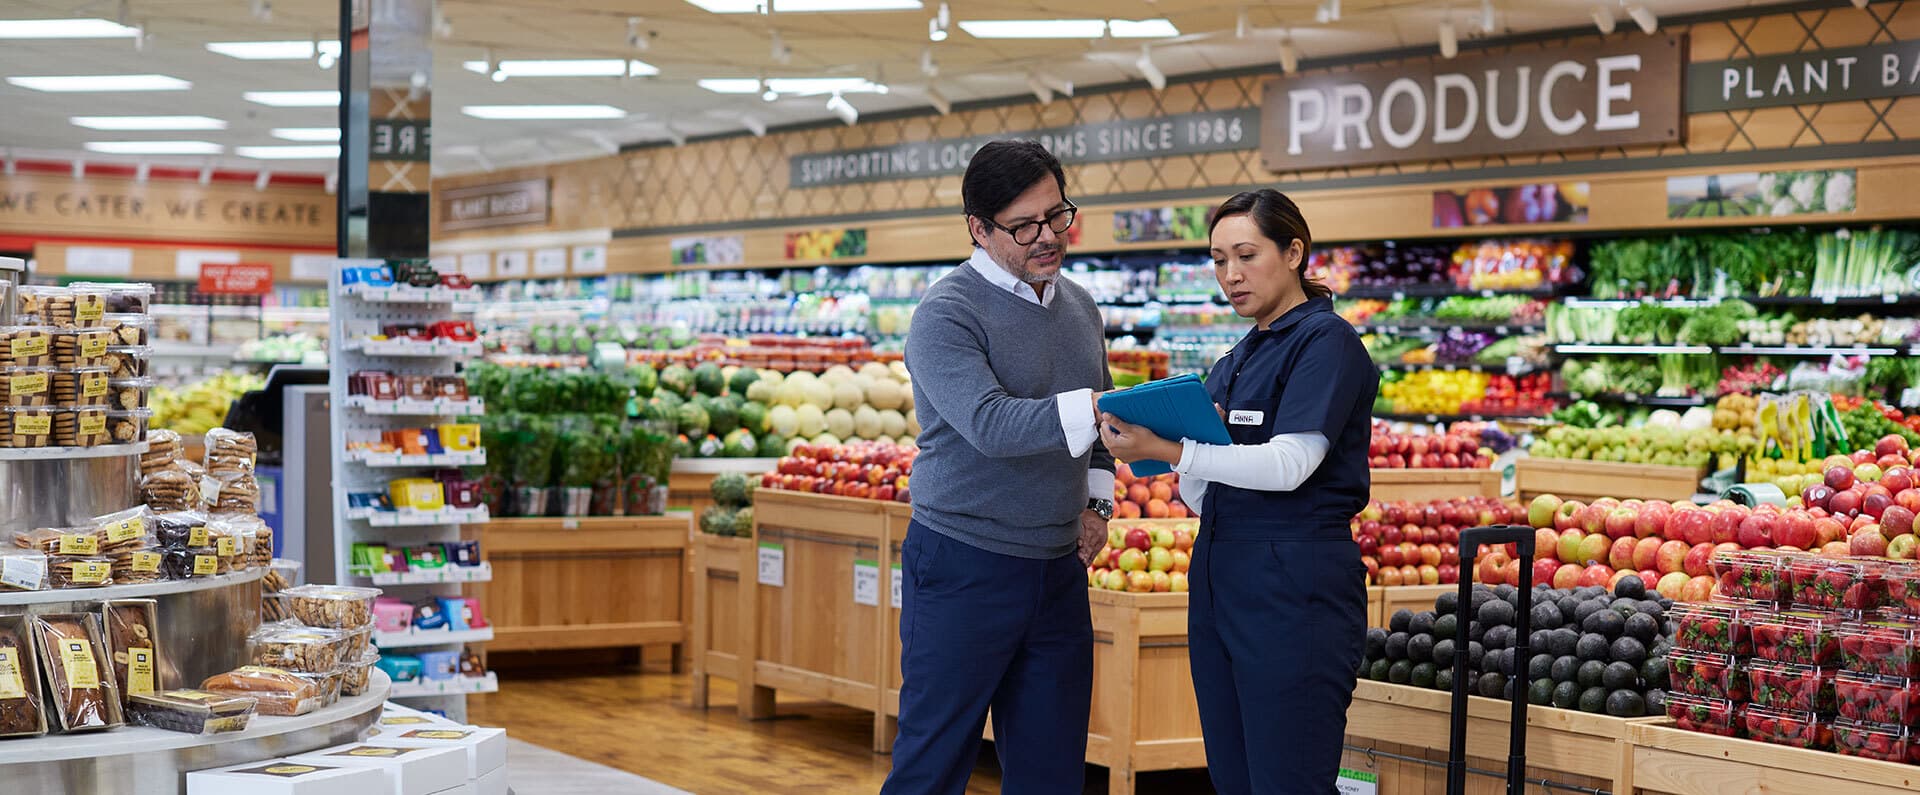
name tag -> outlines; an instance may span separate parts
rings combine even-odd
[[[1264,419],[1264,412],[1253,410],[1233,410],[1228,413],[1228,423],[1234,425],[1254,426],[1262,424]]]

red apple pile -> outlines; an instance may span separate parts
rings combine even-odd
[[[1351,527],[1371,583],[1385,586],[1457,584],[1462,576],[1458,545],[1460,531],[1471,527],[1510,523],[1520,516],[1519,505],[1488,497],[1465,497],[1427,502],[1373,501],[1352,520]],[[1492,585],[1519,582],[1518,565],[1510,548],[1500,548],[1483,555],[1473,576],[1476,581]]]
[[[1100,550],[1087,570],[1089,588],[1140,593],[1155,592],[1184,592],[1188,590],[1187,572],[1199,524],[1197,520],[1170,523],[1162,522],[1132,522],[1116,519],[1109,523],[1109,543]]]
[[[773,472],[762,474],[761,488],[906,503],[910,501],[909,485],[913,462],[918,453],[917,449],[881,442],[858,441],[840,445],[798,445],[790,455],[779,459]]]
[[[1482,447],[1477,423],[1457,423],[1444,434],[1418,434],[1393,432],[1386,423],[1374,422],[1369,449],[1369,466],[1375,469],[1438,469],[1489,469],[1496,458],[1492,451]]]
[[[1910,449],[1905,439],[1895,434],[1879,439],[1872,450],[1855,451],[1851,456],[1830,456],[1826,461],[1822,482],[1806,486],[1797,497],[1802,509],[1817,517],[1823,517],[1842,525],[1847,551],[1856,556],[1881,556],[1899,559],[1915,559],[1920,544],[1915,535],[1915,516],[1920,513],[1920,471],[1913,466],[1920,453]]]
[[[1176,519],[1187,518],[1193,515],[1180,499],[1178,473],[1172,473],[1142,478],[1134,475],[1126,462],[1116,462],[1114,501],[1114,519],[1150,518],[1155,519],[1172,518]]]

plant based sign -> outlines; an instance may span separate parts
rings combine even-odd
[[[1680,84],[1686,39],[1672,36],[1632,37],[1585,47],[1564,47],[1388,65],[1280,79],[1266,84],[1261,146],[1266,167],[1273,171],[1676,142],[1682,139]]]
[[[1785,217],[1801,215],[1840,214],[1854,212],[1856,199],[1856,171],[1841,169],[1747,172],[1667,177],[1668,215],[1670,219],[1712,217]]]
[[[1789,105],[1808,105],[1840,101],[1920,94],[1920,42],[1906,41],[1851,48],[1822,49],[1747,59],[1693,63],[1687,67],[1687,112],[1694,113]]]
[[[528,224],[544,223],[548,220],[549,187],[546,179],[535,179],[451,189],[437,193],[441,208],[440,227],[444,232]]]

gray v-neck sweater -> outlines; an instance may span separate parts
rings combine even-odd
[[[971,267],[961,266],[931,287],[916,309],[906,343],[906,363],[911,372],[917,418],[922,427],[911,486],[914,519],[936,532],[990,552],[1032,559],[1053,559],[1076,551],[1079,515],[1086,508],[1088,467],[1113,470],[1113,458],[1097,441],[1087,455],[1069,456],[1055,395],[1079,389],[1109,390],[1112,384],[1105,353],[1103,320],[1090,293],[1062,276],[1050,288],[1059,292],[1046,308],[989,282]]]

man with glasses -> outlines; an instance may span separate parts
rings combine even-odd
[[[913,519],[902,550],[901,658],[904,677],[892,771],[882,792],[938,795],[963,793],[976,760],[990,708],[1005,793],[1076,793],[1082,790],[1092,676],[1092,641],[1085,567],[1105,542],[1114,484],[1113,459],[1098,442],[1094,407],[1101,391],[1111,389],[1101,313],[1087,290],[1059,276],[1076,207],[1064,197],[1064,175],[1058,160],[1037,142],[990,142],[972,158],[963,180],[961,197],[975,251],[969,261],[931,287],[916,309],[905,349],[921,431],[913,485]]]

